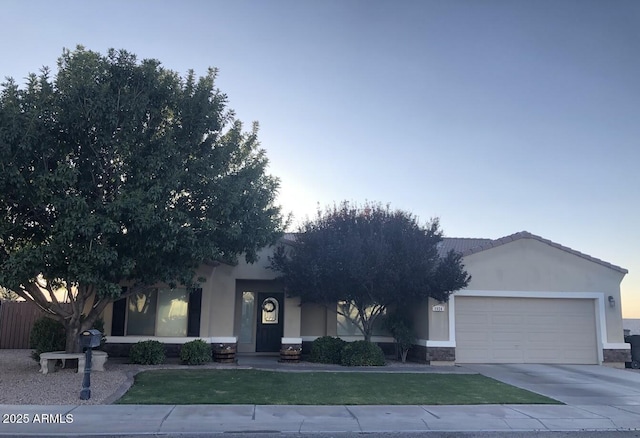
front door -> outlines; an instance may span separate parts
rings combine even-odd
[[[258,293],[258,300],[256,332],[256,352],[276,352],[280,350],[283,331],[284,293]]]

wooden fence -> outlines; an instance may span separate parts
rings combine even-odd
[[[21,301],[0,301],[0,349],[29,349],[29,338],[34,322],[44,314],[34,303]]]

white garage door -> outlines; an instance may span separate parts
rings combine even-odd
[[[598,364],[595,317],[595,300],[580,299],[505,298],[483,297],[455,297],[456,327],[456,363],[543,363]]]

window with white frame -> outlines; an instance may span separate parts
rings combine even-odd
[[[345,301],[339,301],[337,308],[337,336],[363,336],[362,323],[357,307],[353,303]],[[373,336],[390,336],[389,332],[383,328],[383,320],[386,310],[374,321],[372,333]],[[366,308],[365,312],[367,316],[371,315],[371,308]]]
[[[159,289],[147,289],[117,300],[113,302],[110,336],[147,336],[170,337],[200,337],[200,332],[202,297],[202,289],[198,288],[191,290],[183,288],[161,288]],[[122,293],[126,294],[128,288],[124,287]]]

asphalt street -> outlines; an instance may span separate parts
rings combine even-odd
[[[149,434],[127,435],[56,435],[56,437],[91,438],[217,438],[223,437],[244,438],[345,438],[356,437],[389,438],[517,438],[640,438],[640,431],[588,431],[554,432],[529,431],[513,432],[479,432],[426,432],[376,433],[279,433],[243,433],[223,434],[219,433],[209,434]],[[48,438],[52,435],[28,435],[32,438]]]

